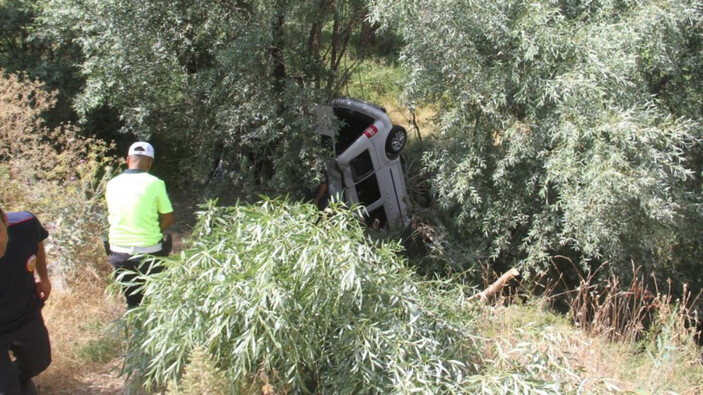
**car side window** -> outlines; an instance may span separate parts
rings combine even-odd
[[[350,165],[352,173],[354,184],[365,178],[369,175],[374,172],[374,167],[372,159],[368,149],[357,156],[350,161]]]
[[[356,188],[357,196],[359,203],[365,206],[370,206],[381,198],[381,194],[376,174],[373,174],[368,177],[362,181],[356,184]]]

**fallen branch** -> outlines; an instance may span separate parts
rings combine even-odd
[[[496,293],[500,291],[509,281],[519,276],[521,274],[514,268],[505,273],[492,284],[487,288],[483,291],[471,297],[470,300],[477,298],[481,299],[481,301],[485,303],[492,296]]]

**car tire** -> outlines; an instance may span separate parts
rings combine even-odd
[[[407,133],[405,128],[399,125],[394,125],[391,129],[386,140],[385,148],[387,155],[389,159],[395,159],[403,149],[407,141]]]

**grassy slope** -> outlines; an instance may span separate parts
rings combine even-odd
[[[117,376],[122,361],[119,357],[121,341],[119,335],[111,329],[111,323],[122,315],[124,310],[123,303],[107,296],[104,279],[90,278],[86,277],[70,289],[55,289],[43,310],[43,314],[50,336],[52,347],[52,365],[34,381],[41,394],[123,394],[123,379]]]
[[[481,310],[484,316],[477,336],[488,339],[484,351],[487,363],[479,368],[486,380],[501,380],[514,371],[513,366],[530,366],[534,378],[549,381],[551,376],[579,384],[585,393],[660,393],[669,391],[684,394],[703,393],[703,366],[700,359],[700,349],[688,341],[654,334],[641,342],[632,344],[611,342],[601,336],[591,336],[573,327],[564,317],[554,314],[534,300],[524,305],[488,306]],[[123,381],[118,374],[122,359],[119,336],[110,329],[110,323],[124,313],[122,302],[106,296],[103,282],[95,279],[85,278],[82,285],[69,290],[57,290],[43,312],[51,335],[54,357],[51,367],[36,379],[42,394],[118,394],[124,392]]]

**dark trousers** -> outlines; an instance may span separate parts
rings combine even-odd
[[[144,280],[139,278],[139,274],[155,274],[163,271],[163,267],[158,260],[140,255],[132,255],[125,253],[121,253],[111,252],[108,259],[110,264],[114,267],[116,279],[121,283],[126,300],[128,309],[136,307],[140,305],[143,298],[143,290]],[[150,255],[158,257],[167,256],[169,251],[161,251]]]
[[[0,395],[37,394],[31,379],[46,369],[51,362],[51,353],[49,337],[41,313],[37,313],[36,317],[13,331],[5,334],[0,334]],[[9,351],[14,355],[15,361],[10,360]]]

